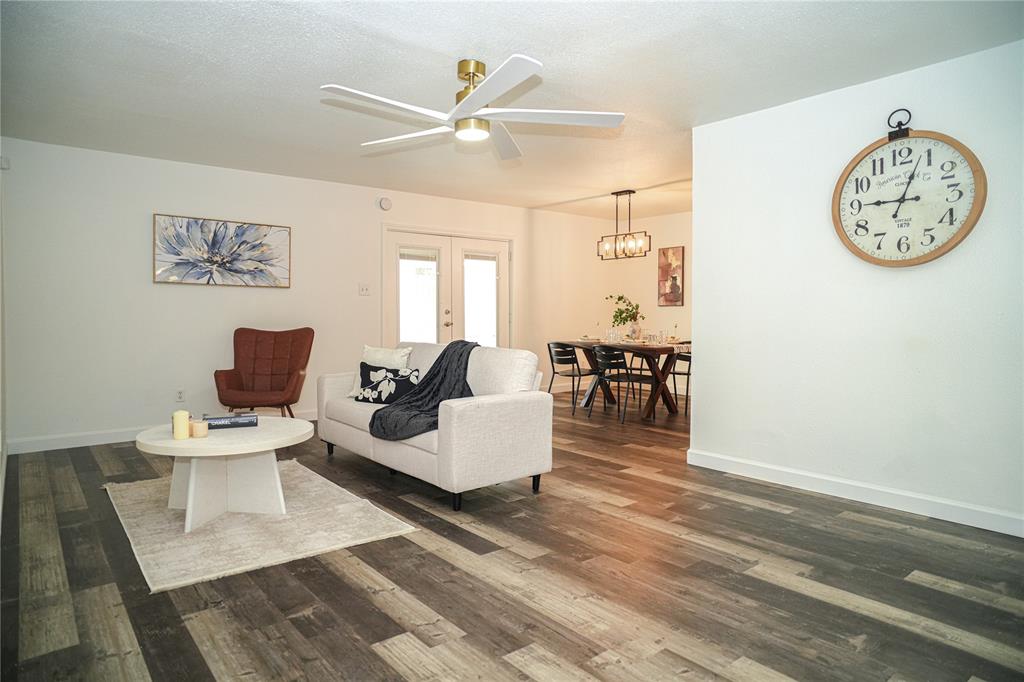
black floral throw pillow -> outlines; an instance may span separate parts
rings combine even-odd
[[[419,381],[419,369],[399,369],[373,366],[361,361],[360,366],[360,394],[355,397],[355,401],[377,404],[388,404],[394,402],[411,391]]]

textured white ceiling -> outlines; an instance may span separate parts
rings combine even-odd
[[[689,209],[691,127],[1008,42],[1024,35],[1024,3],[924,3],[448,2],[296,3],[82,2],[2,2],[2,134],[104,150],[522,206],[549,206],[556,210],[608,216],[607,192],[624,187],[653,188],[634,197],[638,217]],[[500,162],[489,146],[433,140],[368,152],[358,146],[363,141],[428,127],[393,115],[375,116],[367,106],[322,98],[318,85],[335,82],[439,110],[449,109],[461,84],[454,75],[457,59],[473,56],[493,68],[515,51],[543,61],[543,77],[528,82],[497,104],[542,108],[595,109],[627,112],[625,124],[615,131],[510,124],[525,154],[521,160]]]

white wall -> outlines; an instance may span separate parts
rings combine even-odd
[[[269,328],[314,327],[316,337],[298,415],[315,415],[315,378],[321,373],[350,369],[358,360],[363,343],[380,343],[380,243],[382,222],[512,238],[514,242],[513,344],[528,345],[535,333],[523,314],[530,295],[526,266],[531,245],[527,209],[387,191],[395,207],[385,214],[374,203],[384,192],[371,188],[202,166],[9,139],[2,146],[12,168],[4,173],[5,268],[9,442],[13,453],[130,438],[143,426],[162,422],[174,408],[174,390],[185,389],[187,410],[219,411],[211,372],[232,365],[231,333],[238,326]],[[156,212],[264,222],[292,226],[292,287],[286,290],[152,284],[152,213]],[[360,281],[371,284],[372,296],[357,296]]]
[[[694,138],[694,331],[697,366],[690,463],[867,501],[1024,536],[1024,379],[1022,365],[1024,175],[1022,169],[1024,41],[695,129]],[[911,268],[882,268],[859,260],[841,245],[830,222],[831,193],[840,171],[859,149],[884,134],[886,116],[899,106],[913,110],[913,126],[948,133],[972,148],[985,166],[989,183],[988,201],[978,226],[962,244],[938,261]]]
[[[648,257],[615,261],[601,261],[596,254],[596,245],[601,236],[614,232],[614,220],[588,218],[552,212],[532,212],[531,223],[534,247],[530,255],[529,274],[533,287],[534,301],[530,308],[531,322],[539,333],[531,347],[536,352],[546,354],[545,343],[550,340],[574,339],[585,333],[593,336],[602,335],[610,328],[614,305],[604,298],[609,294],[624,294],[639,305],[646,318],[641,324],[646,329],[671,333],[676,329],[682,338],[689,338],[692,288],[690,278],[691,262],[690,213],[680,213],[634,220],[634,228],[647,230],[652,239],[652,250]],[[684,306],[662,307],[657,306],[657,249],[662,246],[685,246],[684,281]],[[569,389],[569,381],[556,381],[555,388]],[[545,360],[543,366],[546,373],[551,368]]]
[[[679,322],[680,333],[689,333],[689,307],[656,308],[656,257],[627,262],[600,262],[593,253],[598,236],[613,230],[613,221],[145,158],[4,138],[3,149],[12,166],[4,175],[6,313],[9,399],[8,428],[12,451],[19,452],[129,439],[142,427],[163,421],[171,410],[183,407],[172,400],[177,389],[185,389],[187,410],[219,412],[211,371],[232,364],[231,333],[235,327],[286,328],[311,325],[317,333],[298,415],[315,416],[315,376],[355,365],[364,343],[380,344],[380,247],[382,222],[460,233],[513,239],[512,345],[534,350],[548,372],[546,342],[609,327],[612,306],[602,296],[620,291],[640,301],[652,330]],[[156,212],[264,222],[292,226],[292,288],[285,290],[152,284],[152,213]],[[656,245],[689,244],[689,214],[637,221],[652,233]],[[395,205],[387,214],[376,207],[376,199],[386,193]],[[358,297],[358,283],[370,283],[372,296]]]

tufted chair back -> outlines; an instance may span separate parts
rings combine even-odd
[[[271,331],[248,328],[237,328],[234,333],[234,368],[241,374],[244,391],[281,391],[285,389],[290,377],[295,373],[306,369],[309,360],[314,334],[313,328],[305,327],[283,331]]]

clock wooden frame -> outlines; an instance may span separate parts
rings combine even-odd
[[[911,259],[896,261],[878,258],[862,251],[849,237],[844,230],[840,217],[840,207],[842,190],[851,173],[864,158],[876,150],[892,141],[887,135],[870,144],[859,152],[843,170],[835,186],[832,203],[832,217],[835,231],[846,248],[861,259],[870,263],[887,267],[908,267],[932,261],[947,253],[963,241],[975,226],[984,208],[987,197],[987,176],[977,156],[967,147],[956,139],[944,134],[932,131],[910,129],[905,136],[935,139],[956,149],[968,163],[974,176],[975,192],[973,205],[966,219],[956,233],[942,246],[930,252]]]

